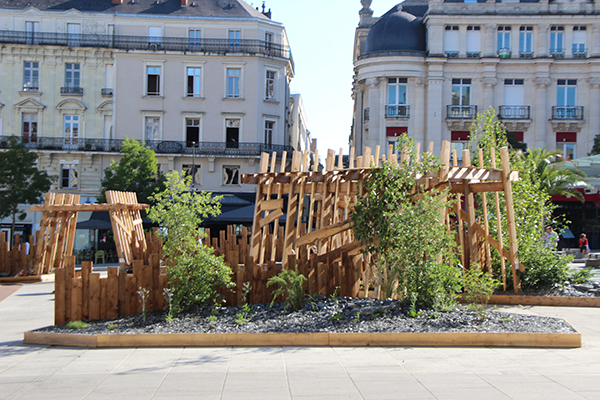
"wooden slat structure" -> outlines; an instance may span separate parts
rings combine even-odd
[[[257,185],[256,201],[250,255],[255,263],[261,265],[265,262],[264,249],[283,239],[282,268],[289,268],[289,256],[303,252],[314,253],[333,264],[340,261],[343,253],[338,250],[351,248],[354,255],[360,250],[360,244],[355,243],[348,214],[358,196],[362,196],[362,182],[369,178],[371,169],[380,167],[386,158],[378,146],[374,152],[368,147],[363,148],[362,156],[354,158],[355,149],[351,149],[348,169],[341,164],[341,149],[335,166],[335,152],[329,150],[323,171],[307,168],[306,153],[294,152],[289,170],[274,171],[273,167],[269,170],[269,155],[263,152],[258,173],[242,175],[242,183]],[[512,182],[518,179],[518,172],[510,170],[507,147],[500,149],[501,168],[496,168],[495,149],[490,160],[484,160],[483,152],[478,153],[479,165],[492,164],[491,168],[471,166],[471,153],[465,149],[462,154],[462,165],[458,165],[457,153],[452,154],[450,142],[443,141],[439,170],[417,177],[418,184],[427,190],[446,188],[457,200],[454,207],[448,210],[440,210],[449,228],[456,233],[457,250],[463,265],[468,268],[475,262],[491,272],[491,257],[490,246],[496,248],[501,255],[503,276],[505,282],[504,259],[508,259],[513,268],[514,288],[518,291],[518,276],[514,270],[519,267],[516,237],[516,230],[512,200]],[[491,236],[489,228],[486,192],[496,193],[496,215],[501,215],[499,195],[504,193],[508,226],[509,249],[504,248],[501,224],[498,239]],[[273,226],[284,213],[282,194],[287,194],[286,222],[284,232]],[[391,148],[388,161],[398,164],[408,159],[407,153],[396,155]],[[483,198],[482,209],[476,213],[475,193],[481,193]],[[421,146],[417,142],[415,151],[419,155]],[[429,143],[428,152],[432,152],[433,143]],[[271,243],[265,240],[271,234]],[[274,154],[270,164],[274,165]]]
[[[36,246],[34,243],[34,236],[30,235],[27,242],[29,245],[29,252],[27,252],[27,245],[25,242],[21,243],[21,234],[14,234],[14,245],[11,245],[10,239],[5,232],[0,232],[0,283],[15,281],[14,277],[22,277],[34,274],[36,253]]]
[[[134,252],[146,252],[147,248],[146,238],[142,229],[142,222],[140,210],[150,207],[145,204],[139,204],[135,193],[107,191],[108,204],[79,204],[79,195],[47,193],[43,205],[30,207],[31,212],[43,212],[38,233],[35,260],[34,275],[47,274],[51,269],[63,267],[64,257],[73,255],[73,250],[78,212],[105,211],[110,212],[119,262],[125,265],[132,265]]]

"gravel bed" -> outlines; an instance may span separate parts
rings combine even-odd
[[[75,330],[68,329],[63,325],[42,328],[37,332],[94,334],[190,333],[279,333],[328,332],[332,333],[371,332],[527,332],[550,333],[573,333],[577,332],[566,321],[556,318],[506,313],[489,309],[485,318],[481,319],[472,311],[463,306],[459,306],[447,312],[436,312],[429,310],[422,310],[414,317],[409,316],[409,310],[394,300],[380,300],[344,297],[334,298],[329,297],[309,298],[301,311],[289,311],[284,309],[283,304],[263,304],[251,305],[249,311],[245,313],[243,307],[199,307],[191,312],[178,315],[175,320],[167,323],[165,311],[148,312],[144,323],[141,313],[117,319],[89,321],[87,328]]]

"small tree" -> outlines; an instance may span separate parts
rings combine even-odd
[[[11,243],[13,243],[16,219],[22,220],[26,217],[26,213],[18,208],[18,204],[35,204],[40,202],[43,194],[49,190],[52,183],[52,178],[44,171],[37,170],[36,162],[38,157],[36,153],[30,151],[19,141],[17,137],[12,136],[9,141],[9,147],[7,151],[0,153],[0,218],[4,218],[12,216],[12,234]]]
[[[147,203],[151,195],[165,188],[164,183],[164,177],[158,174],[158,164],[153,150],[144,146],[134,139],[126,137],[120,151],[125,155],[118,163],[113,160],[110,165],[104,171],[105,176],[102,182],[101,194],[97,199],[101,204],[106,202],[105,191],[110,190],[136,192],[139,203]]]
[[[600,134],[596,134],[598,135],[595,135],[593,145],[591,150],[588,154],[588,156],[590,156],[600,154]]]
[[[426,192],[417,182],[417,176],[432,171],[437,171],[439,161],[429,153],[424,154],[420,160],[416,157],[413,140],[404,135],[398,139],[398,145],[403,151],[405,156],[399,164],[385,162],[382,168],[372,169],[370,177],[363,185],[364,196],[358,198],[357,202],[351,213],[351,218],[355,237],[365,245],[365,252],[370,255],[377,281],[375,285],[381,287],[384,297],[389,297],[396,291],[401,294],[406,301],[411,301],[413,305],[443,307],[452,303],[458,286],[458,270],[452,250],[454,243],[451,235],[446,228],[445,221],[440,211],[449,206],[448,193],[444,191],[432,190]]]
[[[220,214],[220,197],[213,197],[211,193],[204,192],[198,193],[190,191],[191,183],[191,177],[185,177],[178,170],[166,175],[166,189],[153,195],[149,198],[155,204],[149,209],[148,217],[161,225],[160,233],[164,242],[163,248],[169,279],[169,285],[173,288],[172,307],[177,312],[183,311],[197,304],[205,302],[214,298],[218,287],[227,287],[231,285],[231,269],[224,263],[223,258],[215,256],[212,248],[201,244],[204,234],[201,224],[203,219]]]

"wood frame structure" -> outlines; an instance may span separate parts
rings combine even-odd
[[[380,167],[387,157],[377,145],[374,154],[371,148],[365,146],[362,156],[355,157],[355,149],[351,148],[348,168],[342,166],[342,149],[335,166],[335,152],[329,149],[324,168],[321,172],[313,167],[309,172],[308,153],[293,152],[290,169],[286,172],[286,153],[283,154],[280,171],[275,173],[276,154],[262,153],[258,173],[242,175],[242,184],[257,184],[255,210],[250,248],[250,255],[259,266],[274,259],[265,260],[265,246],[273,246],[280,234],[278,228],[279,218],[284,215],[284,195],[287,195],[286,225],[283,234],[284,245],[282,261],[284,269],[288,266],[288,255],[302,252],[315,253],[331,263],[339,259],[342,253],[356,254],[363,247],[354,238],[348,213],[356,201],[358,196],[362,196],[362,183],[369,177],[371,169]],[[467,150],[463,150],[461,166],[455,151],[451,152],[451,143],[445,140],[442,145],[440,169],[418,178],[418,184],[426,189],[447,187],[457,198],[453,209],[441,210],[449,229],[455,230],[457,247],[462,264],[467,268],[476,263],[491,272],[491,246],[498,250],[502,263],[502,275],[506,286],[505,259],[512,265],[515,293],[520,288],[516,268],[524,269],[519,264],[512,194],[512,182],[518,180],[518,172],[510,170],[508,148],[500,149],[501,168],[496,168],[496,151],[491,149],[491,169],[471,166],[471,153]],[[500,216],[500,192],[504,193],[508,226],[509,250],[504,247],[501,222],[497,227],[499,234],[497,239],[490,235],[486,193],[495,193],[495,213]],[[390,145],[388,161],[398,164],[405,160],[406,154],[396,155]],[[476,217],[475,193],[482,193],[483,203],[480,217]],[[417,142],[415,150],[419,161],[421,144]],[[484,165],[483,151],[479,151],[479,164]],[[268,243],[264,240],[272,230],[272,240]],[[432,153],[433,145],[431,141],[428,152]],[[455,215],[454,223],[450,218],[450,213]],[[271,258],[276,253],[271,251]]]
[[[138,204],[136,193],[126,192],[106,191],[109,204],[79,204],[79,195],[47,193],[43,205],[30,207],[31,212],[42,212],[42,218],[40,222],[40,230],[38,231],[34,272],[35,275],[46,274],[52,269],[62,268],[65,256],[73,255],[73,250],[78,212],[109,211],[114,234],[120,264],[132,265],[133,259],[133,252],[140,246],[144,251],[147,247],[145,236],[142,229],[142,221],[140,210],[148,208],[148,204]]]

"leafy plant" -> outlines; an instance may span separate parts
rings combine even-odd
[[[370,175],[363,185],[364,196],[359,197],[351,213],[352,227],[356,238],[363,244],[375,278],[376,298],[390,298],[395,292],[401,295],[405,303],[412,302],[421,307],[446,307],[455,302],[455,294],[460,282],[453,251],[455,244],[452,233],[446,229],[444,210],[452,203],[447,190],[426,189],[418,183],[416,178],[438,170],[440,161],[428,152],[418,157],[411,138],[403,134],[398,140],[397,147],[403,152],[399,164],[384,161],[383,167],[371,169]]]
[[[142,307],[142,313],[143,321],[145,324],[146,320],[146,309],[149,292],[146,288],[140,287],[139,288],[137,292],[136,292],[140,298],[139,300]]]
[[[109,323],[107,326],[107,327],[109,330],[113,330],[117,328],[119,326],[115,323]]]
[[[578,284],[582,284],[586,283],[591,280],[592,276],[593,276],[592,272],[592,268],[582,268],[582,269],[575,271],[571,271],[569,274],[568,280],[572,283]]]
[[[209,324],[212,326],[216,324],[217,320],[217,316],[215,315],[210,315],[209,318]]]
[[[476,264],[471,269],[464,272],[463,279],[463,283],[465,295],[465,299],[470,309],[476,312],[480,319],[484,319],[486,315],[486,308],[490,297],[493,293],[495,289],[500,283],[490,274],[481,270]]]
[[[305,293],[303,287],[303,283],[307,280],[305,276],[299,273],[297,267],[294,270],[288,269],[269,279],[267,283],[267,287],[274,285],[278,285],[278,287],[274,290],[271,305],[272,306],[278,296],[285,296],[285,300],[284,309],[288,309],[290,307],[296,311],[302,309],[304,305],[304,301]]]
[[[360,319],[361,315],[360,315],[361,313],[359,312],[358,311],[353,319],[353,323],[357,324],[360,323]]]
[[[520,250],[521,261],[526,268],[523,272],[519,271],[521,283],[523,290],[537,290],[551,288],[557,285],[562,285],[569,279],[570,271],[568,265],[572,260],[573,256],[565,256],[554,252],[540,243]]]
[[[163,291],[163,295],[168,305],[168,310],[166,318],[167,322],[172,322],[173,320],[173,298],[174,290],[171,288],[164,288]]]
[[[248,320],[248,316],[251,310],[248,304],[243,304],[242,306],[242,310],[241,312],[236,314],[236,318],[235,320],[239,325],[243,325],[247,324]]]
[[[79,329],[84,329],[88,327],[88,324],[82,321],[70,321],[64,326],[68,329],[76,330]]]
[[[163,247],[169,281],[169,285],[173,291],[172,306],[175,313],[186,310],[197,304],[204,303],[217,297],[217,288],[222,287],[231,287],[231,269],[224,263],[223,258],[213,254],[214,250],[210,247],[203,245],[201,239],[205,236],[201,225],[203,218],[216,215],[220,212],[219,197],[213,197],[211,193],[198,193],[191,191],[191,177],[186,177],[177,171],[167,174],[166,189],[152,196],[151,200],[156,203],[149,210],[148,215],[151,220],[160,223],[161,227],[160,233],[164,243]]]

